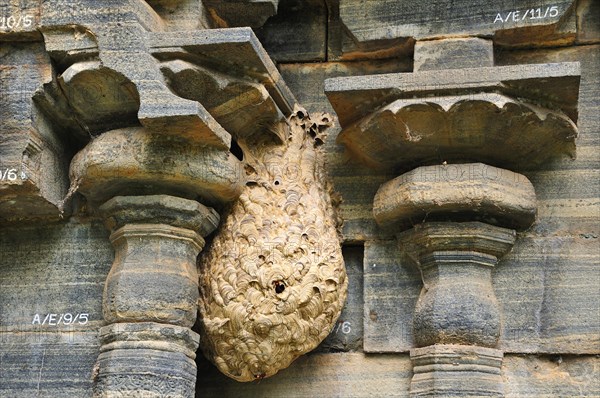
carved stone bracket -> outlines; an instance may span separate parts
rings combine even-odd
[[[420,269],[423,285],[413,317],[413,331],[416,348],[410,351],[415,373],[411,383],[411,396],[503,396],[502,351],[497,349],[502,316],[492,286],[492,270],[515,243],[517,229],[528,229],[535,220],[537,209],[534,187],[525,176],[507,169],[531,170],[557,156],[575,154],[579,66],[575,64],[553,64],[492,67],[491,43],[476,39],[456,39],[449,44],[458,50],[450,61],[443,42],[418,46],[415,56],[416,73],[327,79],[325,89],[343,127],[338,139],[363,164],[401,175],[383,184],[375,195],[373,210],[375,220],[379,226],[396,234],[402,251]],[[481,52],[483,59],[473,63],[461,46]],[[461,69],[435,70],[441,66]]]
[[[264,127],[291,114],[295,99],[281,78],[279,73],[250,29],[246,28],[199,31],[187,33],[185,37],[169,32],[146,32],[138,23],[128,27],[108,27],[94,23],[92,29],[43,27],[42,31],[52,59],[65,70],[55,80],[45,85],[37,95],[37,101],[42,109],[58,123],[67,127],[65,133],[85,142],[92,135],[98,135],[108,130],[141,125],[154,132],[185,137],[202,145],[209,145],[219,149],[229,149],[232,137],[254,133],[258,126]],[[114,42],[115,31],[130,38],[127,42]],[[87,38],[86,45],[82,47],[80,37]]]
[[[358,159],[370,166],[391,171],[406,171],[419,165],[447,162],[481,161],[503,168],[534,168],[554,157],[563,155],[574,156],[577,115],[576,107],[579,89],[579,63],[555,64],[505,66],[423,71],[422,72],[328,79],[325,86],[326,94],[336,110],[343,129],[338,138]]]

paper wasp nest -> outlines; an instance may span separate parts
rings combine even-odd
[[[341,312],[347,293],[347,279],[337,229],[338,225],[323,167],[323,160],[318,147],[323,141],[324,131],[332,124],[326,115],[319,115],[319,120],[309,118],[304,110],[297,110],[287,121],[279,126],[287,139],[283,144],[257,141],[239,143],[244,151],[248,184],[225,218],[211,245],[200,260],[200,320],[202,340],[201,345],[205,354],[225,374],[239,381],[249,381],[270,376],[287,367],[299,356],[312,350],[329,334]]]

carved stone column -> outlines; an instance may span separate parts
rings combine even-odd
[[[492,285],[491,273],[499,258],[511,249],[515,239],[515,231],[478,222],[460,223],[443,222],[439,223],[424,223],[400,235],[398,241],[415,255],[423,280],[423,287],[414,314],[413,331],[416,345],[424,348],[414,348],[410,353],[414,368],[414,375],[411,385],[411,395],[416,396],[449,395],[458,391],[467,392],[474,396],[503,396],[501,369],[503,353],[496,348],[500,334],[501,315]]]
[[[93,14],[75,21],[86,25],[85,29],[73,25],[62,9],[49,10],[43,37],[50,56],[63,71],[38,91],[40,106],[66,127],[64,131],[82,147],[71,160],[69,197],[77,193],[85,196],[86,209],[105,218],[116,258],[106,281],[103,299],[103,314],[106,325],[100,330],[101,348],[94,374],[94,393],[96,397],[193,397],[195,393],[196,365],[194,361],[200,338],[191,328],[196,321],[199,293],[196,260],[204,245],[204,238],[216,228],[220,217],[214,209],[222,210],[239,197],[247,181],[242,161],[245,154],[236,142],[249,137],[279,142],[286,140],[274,126],[290,115],[296,101],[273,64],[250,29],[177,32],[163,31],[161,17],[144,6],[148,13],[138,14],[124,6],[114,11],[125,23],[105,24]]]
[[[219,222],[219,213],[194,199],[217,205],[235,199],[243,185],[240,162],[228,151],[196,144],[187,137],[153,132],[140,126],[108,131],[92,141],[75,156],[71,164],[71,187],[84,194],[93,208],[97,208],[111,234],[110,240],[115,250],[115,260],[106,281],[103,296],[103,313],[106,324],[100,331],[101,346],[94,376],[94,397],[130,396],[135,397],[194,397],[196,375],[195,355],[199,342],[199,335],[190,329],[196,321],[199,292],[196,259],[204,244],[204,237],[214,231]]]
[[[413,317],[413,331],[416,348],[411,351],[411,358],[415,367],[410,391],[413,396],[444,396],[462,394],[477,396],[503,396],[501,369],[503,353],[497,349],[501,328],[501,315],[492,284],[492,271],[499,259],[511,250],[516,238],[516,231],[510,227],[526,228],[535,220],[536,204],[534,188],[527,178],[519,174],[479,163],[420,167],[382,185],[374,199],[374,217],[380,225],[400,224],[405,226],[407,220],[440,220],[423,222],[397,235],[400,247],[421,271],[423,286]],[[471,219],[484,221],[462,221]]]
[[[423,286],[413,316],[414,347],[410,352],[414,373],[410,390],[413,397],[484,396],[503,396],[502,352],[499,348],[502,315],[492,287],[492,271],[502,257],[511,250],[516,238],[516,230],[528,229],[535,220],[537,209],[533,185],[525,176],[507,169],[533,169],[554,157],[574,154],[577,116],[578,66],[574,64],[525,65],[493,68],[491,41],[458,39],[449,43],[425,43],[415,47],[415,73],[328,79],[325,90],[338,115],[343,129],[338,138],[357,159],[369,166],[400,176],[383,184],[375,195],[373,210],[375,220],[384,233],[395,235],[405,257],[415,263],[422,275]],[[475,52],[482,58],[467,64],[470,68],[432,71],[441,66],[460,68],[464,57]],[[446,50],[448,45],[468,50],[451,57]]]
[[[194,201],[165,195],[116,197],[99,207],[111,232],[110,240],[115,249],[115,260],[106,281],[103,299],[104,318],[109,324],[100,330],[101,344],[95,388],[95,396],[117,396],[128,393],[146,397],[161,396],[193,396],[196,375],[195,354],[199,341],[199,335],[191,330],[196,318],[198,294],[198,276],[196,266],[196,257],[204,245],[203,237],[217,228],[219,218],[216,212]]]

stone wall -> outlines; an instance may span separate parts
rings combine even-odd
[[[493,287],[502,313],[499,349],[505,353],[501,371],[506,397],[600,396],[600,13],[600,5],[595,0],[522,2],[434,2],[422,7],[415,2],[335,0],[232,1],[244,12],[201,1],[128,1],[117,14],[110,11],[110,0],[92,10],[85,8],[86,2],[56,2],[64,14],[29,1],[0,3],[0,285],[0,397],[92,397],[96,362],[101,348],[100,328],[107,325],[102,310],[103,288],[115,255],[108,234],[91,202],[78,195],[63,203],[69,189],[68,164],[88,140],[78,123],[87,121],[58,100],[53,90],[69,89],[52,86],[53,79],[73,61],[52,35],[54,27],[74,21],[90,26],[89,13],[103,15],[102,22],[135,19],[148,31],[195,30],[220,27],[251,26],[266,52],[255,58],[256,82],[265,87],[277,108],[268,118],[277,119],[292,96],[310,113],[330,112],[335,123],[325,142],[326,170],[341,199],[343,251],[349,283],[346,305],[331,333],[315,351],[300,358],[273,377],[243,384],[225,377],[198,351],[196,397],[303,397],[408,397],[413,370],[409,353],[415,346],[412,330],[414,310],[422,285],[420,271],[406,260],[392,232],[378,226],[373,216],[373,199],[381,184],[397,176],[396,172],[365,167],[335,141],[342,128],[324,90],[326,78],[413,72],[415,43],[459,36],[480,36],[493,41],[493,64],[497,66],[570,62],[580,62],[576,156],[552,159],[539,167],[518,169],[534,184],[538,214],[531,228],[518,232],[515,246],[492,271]],[[242,45],[217,51],[213,42],[195,51],[194,60],[206,58],[208,66],[240,79],[236,64],[217,64],[237,50],[249,60]],[[76,31],[79,58],[94,52],[86,31]],[[174,91],[138,91],[141,104]],[[154,52],[169,39],[158,35],[142,51]],[[21,18],[19,27],[5,28],[9,17]],[[127,77],[136,83],[158,77],[135,76]],[[214,126],[201,114],[198,124]],[[162,57],[177,46],[168,43]],[[278,70],[263,60],[270,56]],[[119,60],[106,58],[116,69]],[[159,117],[148,110],[148,121]],[[172,113],[185,108],[182,101]],[[174,124],[186,116],[182,110]],[[127,122],[110,128],[130,127]]]

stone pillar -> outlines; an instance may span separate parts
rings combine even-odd
[[[570,63],[534,65],[493,66],[493,42],[475,37],[419,41],[415,44],[413,73],[335,78],[325,81],[325,91],[339,118],[342,129],[337,139],[362,163],[394,175],[400,171],[412,170],[382,185],[375,196],[373,207],[375,221],[385,232],[398,235],[400,247],[421,271],[423,286],[414,314],[414,347],[410,352],[415,371],[411,386],[411,396],[502,396],[502,352],[498,350],[501,316],[492,287],[491,273],[498,260],[510,250],[515,240],[515,231],[529,228],[536,218],[536,199],[533,186],[525,176],[508,170],[533,170],[553,158],[575,154],[579,65]],[[483,163],[464,163],[467,159]]]
[[[244,152],[236,143],[248,137],[271,142],[284,142],[287,137],[277,135],[283,130],[275,128],[291,114],[297,102],[250,28],[220,31],[169,32],[154,24],[158,19],[140,20],[125,7],[117,8],[122,23],[108,26],[93,15],[77,20],[86,26],[87,42],[82,52],[80,34],[71,29],[54,27],[69,24],[60,8],[49,11],[44,40],[53,61],[65,70],[39,93],[47,110],[61,120],[75,119],[80,127],[71,132],[87,144],[72,159],[69,170],[70,184],[68,195],[80,194],[85,197],[85,206],[92,214],[99,210],[107,222],[115,252],[115,262],[106,282],[103,306],[106,325],[100,333],[102,347],[95,371],[95,397],[152,397],[157,396],[194,397],[196,370],[193,359],[200,340],[190,328],[195,322],[199,295],[196,258],[204,243],[203,238],[215,228],[218,218],[215,212],[201,204],[223,210],[238,198],[247,184],[243,162]],[[98,54],[91,61],[90,53]]]
[[[99,207],[111,232],[110,239],[115,251],[115,260],[106,281],[103,298],[103,314],[108,325],[99,330],[102,344],[98,360],[94,397],[128,396],[133,397],[193,397],[195,393],[196,365],[194,359],[200,336],[190,329],[196,320],[198,293],[198,277],[195,259],[204,246],[203,236],[216,228],[219,218],[216,212],[195,201],[164,195],[115,197]]]
[[[413,367],[413,377],[411,381],[410,391],[411,397],[504,397],[501,371],[503,356],[502,351],[497,349],[465,345],[432,345],[427,347],[413,349],[410,354]]]
[[[356,158],[366,165],[396,176],[399,171],[411,170],[382,185],[375,196],[373,209],[375,221],[384,232],[398,236],[401,249],[416,263],[422,275],[423,286],[414,315],[414,347],[411,351],[414,371],[410,395],[443,397],[503,396],[502,353],[498,348],[501,322],[500,311],[492,288],[491,273],[498,260],[510,250],[515,240],[515,231],[528,229],[536,218],[536,199],[533,186],[525,176],[508,170],[533,170],[551,159],[575,153],[579,65],[570,63],[533,65],[493,66],[493,46],[490,41],[468,38],[416,42],[414,73],[333,78],[325,81],[325,91],[337,114],[342,128],[338,138]],[[464,163],[467,159],[483,163]]]
[[[419,167],[382,185],[374,198],[374,217],[380,225],[397,224],[406,228],[406,221],[425,220],[397,235],[399,246],[416,264],[422,275],[423,287],[415,309],[413,320],[414,347],[410,354],[415,369],[411,385],[411,396],[503,396],[503,382],[501,374],[503,352],[497,348],[501,330],[501,313],[492,285],[492,271],[499,259],[511,250],[516,238],[515,228],[527,228],[536,218],[536,200],[533,186],[525,176],[503,169],[479,163]]]
[[[103,295],[103,313],[106,324],[100,331],[101,347],[94,374],[94,397],[193,397],[195,393],[196,367],[194,360],[199,343],[199,335],[190,329],[196,321],[199,292],[196,260],[205,243],[204,238],[216,229],[220,219],[217,212],[191,198],[200,198],[207,203],[222,204],[237,197],[243,184],[239,161],[228,151],[196,144],[183,137],[153,132],[141,127],[110,130],[92,141],[74,157],[70,169],[72,185],[87,198],[90,207],[99,212],[111,233],[110,239],[115,251],[114,262],[107,278]]]
[[[492,270],[500,258],[511,249],[516,237],[515,231],[479,222],[430,222],[419,225],[399,235],[399,244],[415,255],[423,280],[423,288],[416,306],[413,327],[414,338],[417,346],[410,354],[414,367],[414,375],[411,385],[411,396],[450,396],[458,393],[476,396],[503,396],[501,369],[503,352],[496,348],[500,334],[500,311],[492,285]]]

